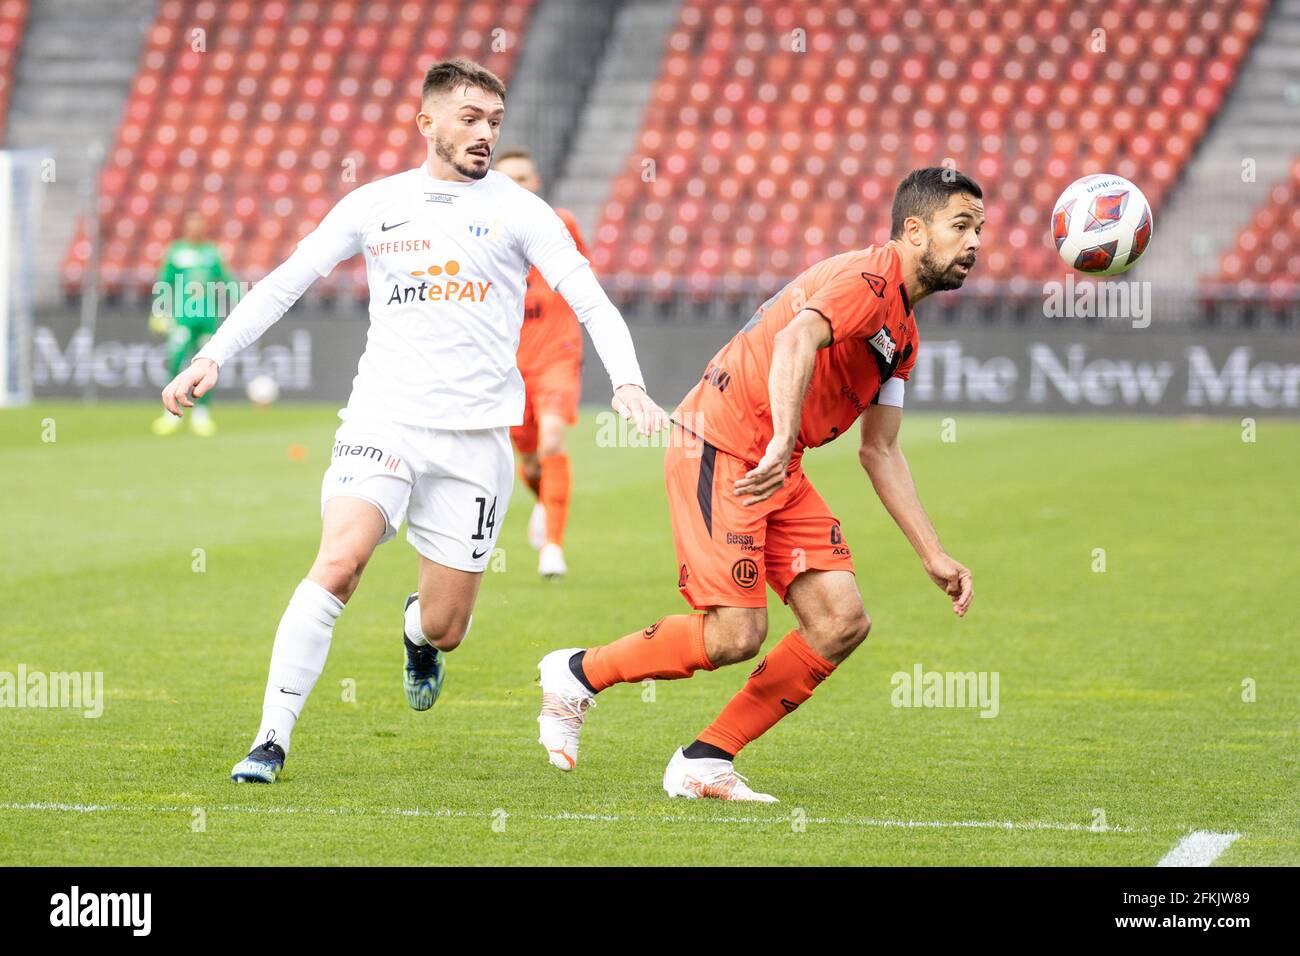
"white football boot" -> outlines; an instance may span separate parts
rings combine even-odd
[[[569,666],[569,659],[582,648],[570,648],[551,652],[538,663],[542,692],[542,705],[539,717],[539,743],[546,749],[550,764],[567,773],[576,767],[580,732],[588,709],[595,704],[594,696],[573,674]]]
[[[546,543],[540,552],[538,569],[540,575],[544,580],[566,576],[567,568],[561,546],[553,543]]]
[[[678,748],[666,768],[663,777],[663,787],[670,797],[707,798],[736,801],[775,803],[780,801],[771,795],[755,792],[748,786],[746,778],[736,772],[731,761],[717,758],[686,758],[682,748]]]
[[[527,535],[528,541],[533,550],[540,551],[546,543],[546,524],[545,507],[537,501],[531,514],[527,529]]]

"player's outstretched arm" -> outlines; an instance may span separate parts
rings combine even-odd
[[[899,406],[881,404],[868,406],[862,417],[859,458],[881,501],[916,551],[932,581],[949,595],[956,615],[964,616],[974,595],[971,572],[945,553],[934,528],[920,502],[910,470],[898,442],[902,411]]]
[[[767,499],[784,485],[789,462],[797,440],[803,403],[815,364],[817,351],[828,346],[832,340],[831,324],[819,312],[805,309],[775,335],[768,389],[773,428],[773,435],[762,458],[755,467],[734,484],[734,493],[739,496],[749,495],[742,503],[749,506]]]
[[[641,435],[648,435],[668,426],[668,415],[648,396],[629,330],[619,310],[609,299],[565,224],[552,208],[535,194],[521,188],[517,190],[518,218],[515,227],[525,259],[539,270],[546,281],[568,304],[587,331],[609,376],[614,393],[611,406],[626,419],[633,421]]]
[[[621,314],[602,289],[588,264],[584,261],[560,281],[556,290],[564,298],[588,332],[614,387],[612,407],[627,419],[633,422],[641,434],[648,435],[668,426],[667,413],[647,394],[630,332]]]

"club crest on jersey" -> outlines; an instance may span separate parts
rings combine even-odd
[[[883,356],[885,363],[892,363],[898,346],[894,341],[888,329],[883,327],[867,341]]]
[[[480,220],[474,220],[469,223],[467,228],[471,234],[476,238],[481,238],[489,234],[491,230],[491,226],[487,222]]]

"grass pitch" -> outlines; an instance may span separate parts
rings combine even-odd
[[[807,454],[808,471],[841,520],[874,627],[870,639],[806,704],[743,754],[737,767],[783,802],[768,807],[666,799],[659,778],[672,749],[691,740],[744,681],[748,666],[604,692],[584,731],[580,769],[566,776],[548,766],[536,741],[536,660],[553,647],[598,644],[681,611],[658,448],[599,448],[593,411],[570,436],[575,488],[564,582],[541,583],[524,533],[532,498],[518,487],[500,540],[506,570],[487,573],[470,638],[452,657],[442,699],[425,715],[408,710],[401,695],[400,607],[415,582],[416,557],[403,538],[381,547],[338,626],[329,662],[294,736],[294,748],[279,784],[234,786],[227,775],[255,732],[275,624],[317,545],[319,484],[337,422],[333,406],[216,407],[217,439],[149,435],[156,406],[49,404],[0,412],[0,672],[103,672],[103,715],[92,720],[71,709],[0,708],[0,864],[1155,864],[1191,829],[1241,833],[1218,864],[1300,864],[1300,774],[1297,767],[1300,643],[1289,602],[1300,573],[1296,467],[1300,462],[1300,424],[1263,420],[1252,444],[1235,421],[956,415],[956,442],[942,442],[940,413],[910,411],[902,440],[923,498],[949,552],[973,569],[978,596],[966,620],[957,620],[875,498],[849,439]],[[988,719],[972,708],[896,708],[892,674],[922,670],[998,673],[998,716]],[[768,646],[793,625],[788,609],[774,604]]]

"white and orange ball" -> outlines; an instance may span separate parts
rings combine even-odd
[[[1131,268],[1148,248],[1151,241],[1153,222],[1150,206],[1140,189],[1124,178],[1109,174],[1094,174],[1077,179],[1065,189],[1054,206],[1051,218],[1052,237],[1063,261],[1076,271],[1095,276],[1119,275]]]

